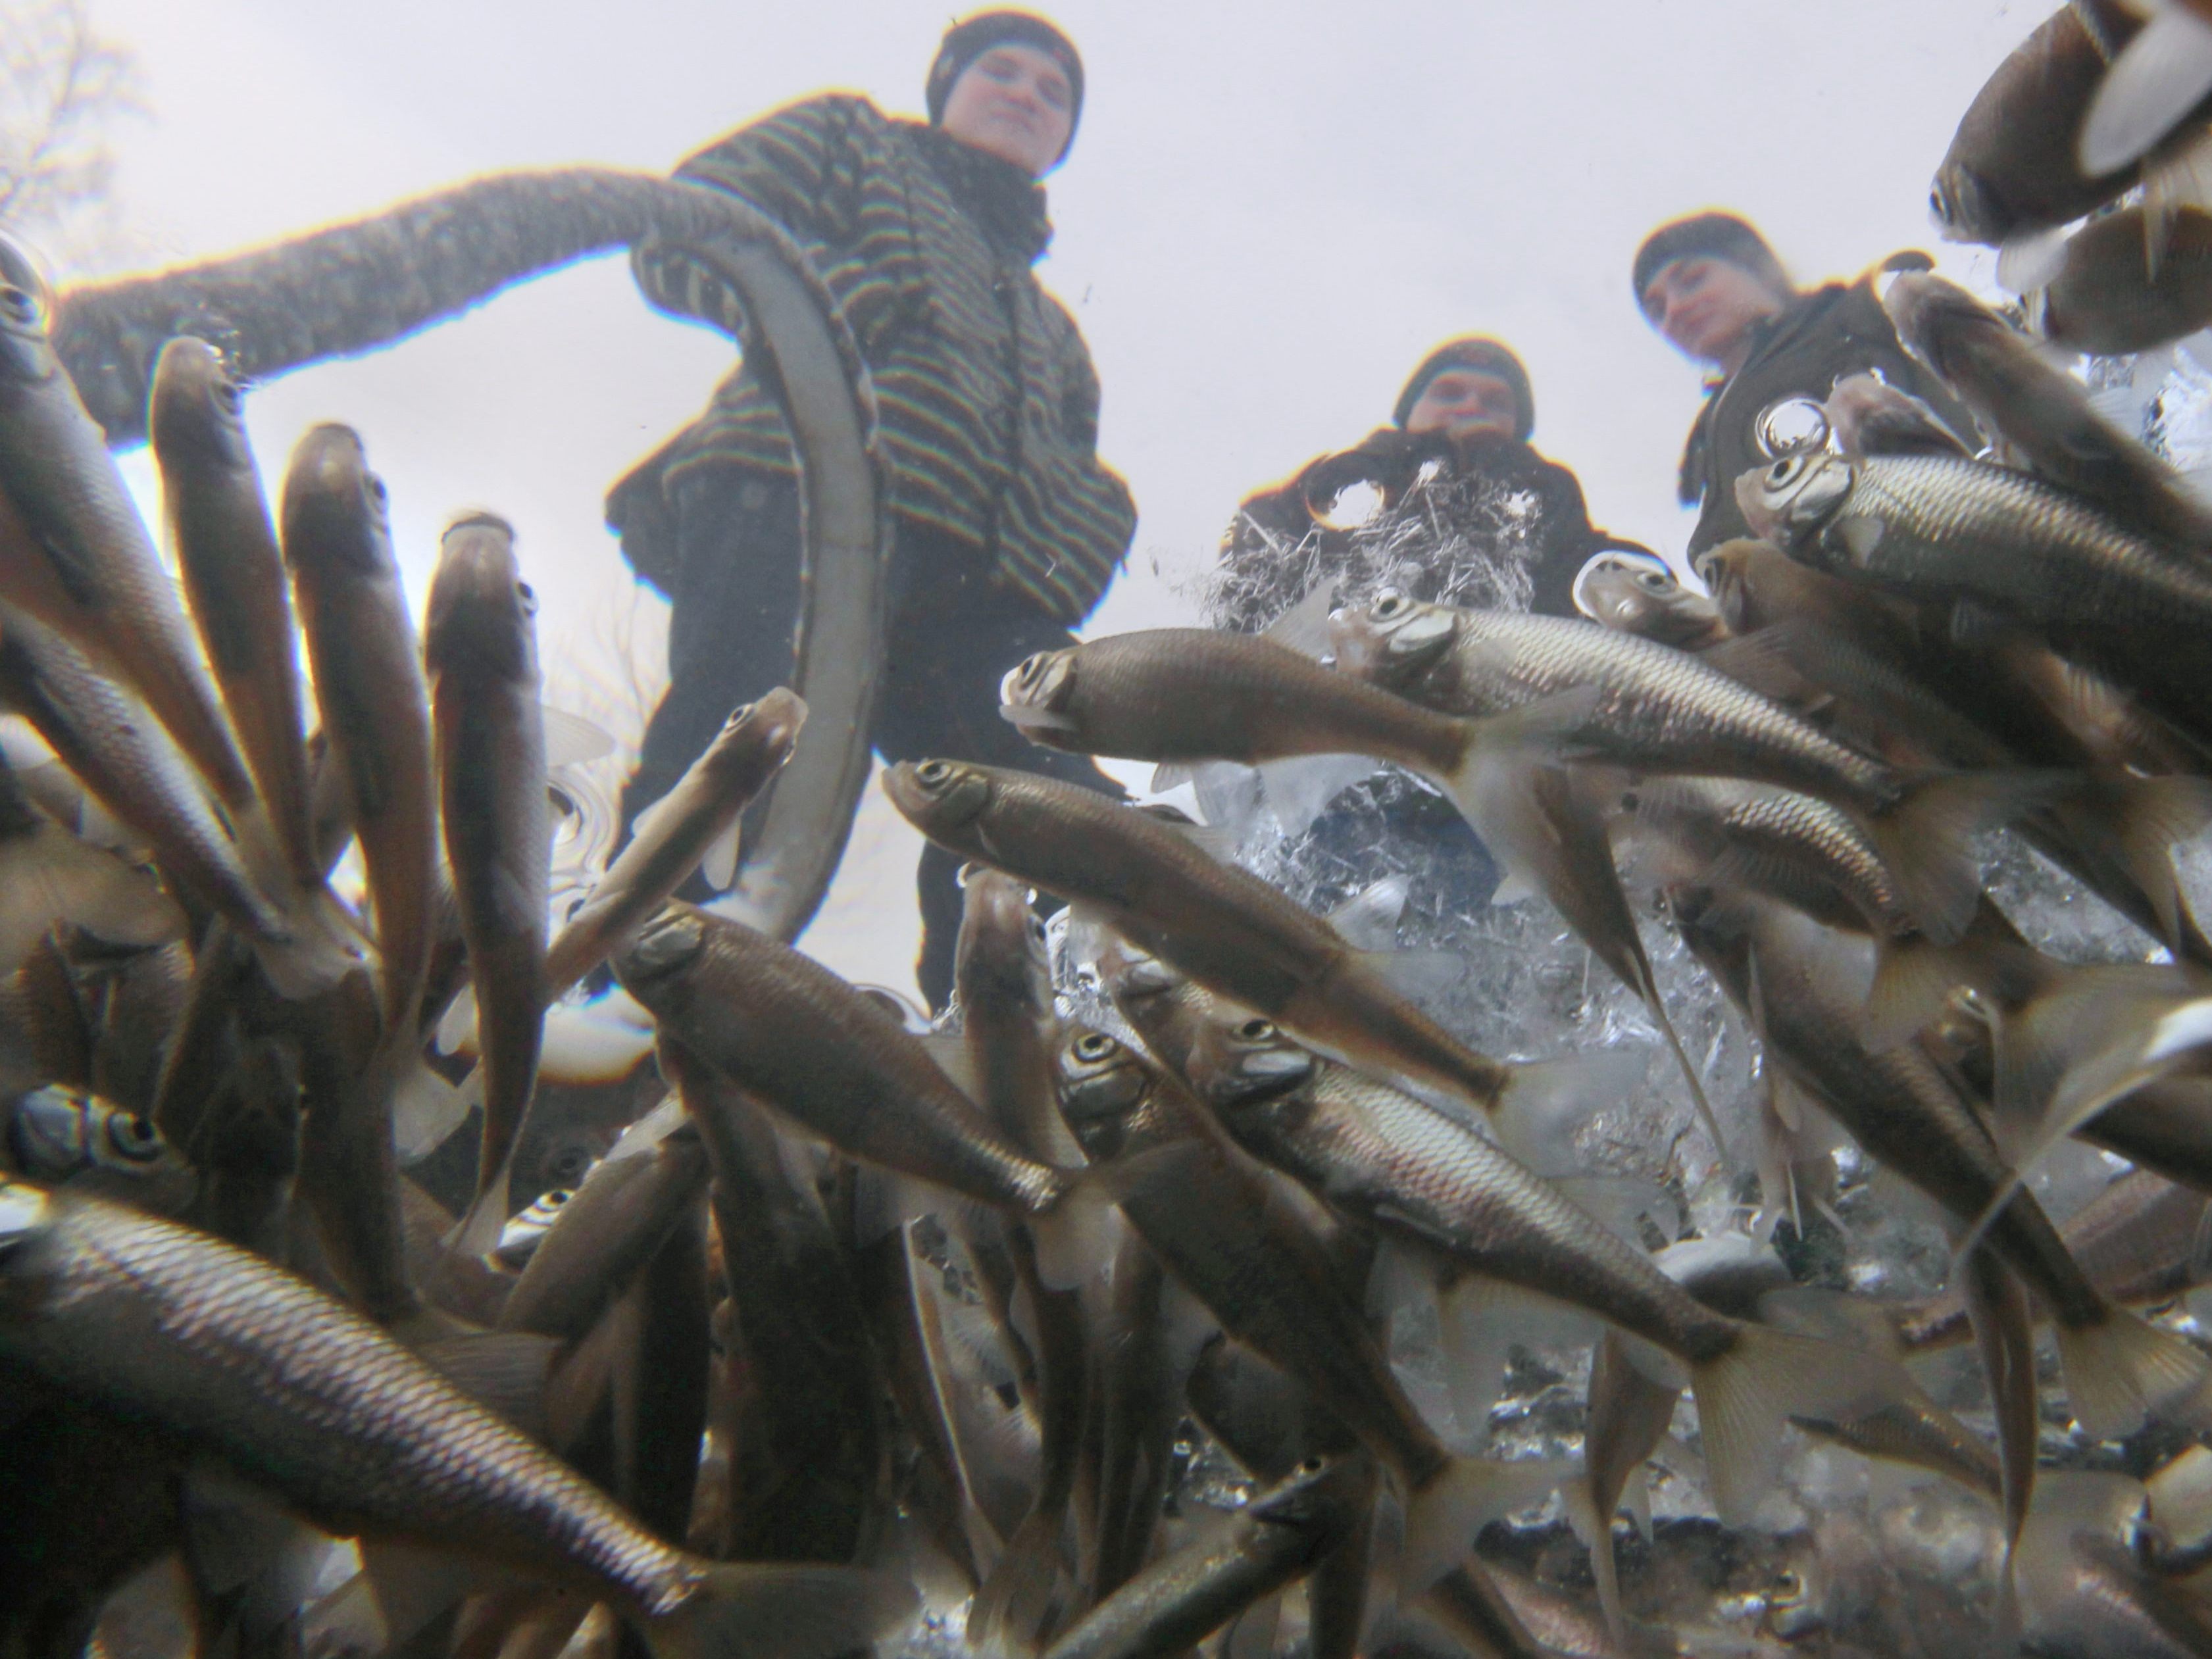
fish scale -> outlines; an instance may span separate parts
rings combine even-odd
[[[1881,810],[1900,797],[1902,781],[1894,770],[1835,740],[1790,712],[1690,653],[1583,621],[1516,613],[1449,610],[1386,596],[1364,614],[1332,619],[1340,661],[1430,708],[1480,717],[1515,710],[1583,686],[1599,687],[1597,707],[1575,727],[1571,741],[1589,758],[1639,769],[1744,777],[1786,785],[1868,810]],[[1446,617],[1450,627],[1431,656],[1393,644],[1417,618],[1440,634]]]
[[[620,1589],[649,1616],[677,1608],[698,1579],[687,1558],[646,1534],[598,1489],[452,1387],[365,1319],[249,1253],[115,1204],[53,1194],[45,1198],[47,1224],[15,1243],[5,1266],[11,1309],[0,1322],[0,1352],[66,1386],[204,1437],[313,1511],[543,1566],[551,1557],[574,1573]],[[115,1357],[134,1353],[142,1363],[118,1366]],[[31,1298],[36,1317],[18,1311]]]
[[[1982,462],[1932,457],[1894,457],[1854,463],[1826,460],[1819,465],[1849,466],[1851,488],[1827,523],[1838,527],[1851,518],[1878,520],[1885,532],[1870,550],[1861,554],[1834,528],[1809,544],[1822,556],[1819,562],[1838,573],[1968,596],[2039,623],[2069,628],[2085,622],[2191,632],[2212,625],[2212,573],[2175,550],[2120,526],[2083,500],[2026,474]],[[1764,475],[1771,497],[1778,464]]]
[[[1239,1076],[1240,1062],[1299,1054],[1276,1033],[1216,1019],[1192,1059],[1191,1079],[1214,1103],[1234,1139],[1339,1206],[1367,1213],[1461,1255],[1487,1275],[1573,1303],[1675,1353],[1699,1361],[1725,1352],[1735,1337],[1731,1322],[1710,1313],[1626,1243],[1502,1150],[1393,1089],[1314,1056],[1303,1080],[1256,1091]]]

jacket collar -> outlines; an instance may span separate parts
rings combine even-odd
[[[911,122],[909,125],[917,144],[958,207],[970,218],[995,248],[1031,264],[1042,256],[1052,236],[1045,187],[1018,167],[957,140],[937,127]]]

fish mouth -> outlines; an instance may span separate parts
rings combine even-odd
[[[1070,651],[1063,650],[1034,653],[1003,676],[1000,684],[1002,715],[1018,726],[1036,725],[1070,729],[1075,723],[1065,714],[1062,708],[1075,687],[1075,667]]]
[[[991,794],[991,781],[970,767],[940,757],[902,763],[883,773],[883,787],[901,813],[925,830],[953,829],[970,821],[981,812]]]

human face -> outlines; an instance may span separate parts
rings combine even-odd
[[[1718,366],[1733,368],[1747,345],[1753,325],[1781,312],[1784,300],[1751,273],[1728,261],[1698,255],[1670,261],[1655,276],[1641,297],[1647,318],[1671,343],[1690,356]]]
[[[1514,388],[1498,376],[1470,369],[1453,368],[1442,371],[1430,380],[1407,416],[1407,431],[1416,434],[1442,431],[1456,442],[1483,434],[1512,437],[1517,429],[1519,411]]]
[[[1073,123],[1073,94],[1066,72],[1052,55],[1030,46],[1006,43],[983,52],[963,72],[949,94],[940,124],[957,140],[1024,168],[1033,177],[1041,177],[1054,165],[1066,145]]]

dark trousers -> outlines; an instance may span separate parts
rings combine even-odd
[[[690,469],[672,484],[678,550],[669,646],[670,685],[647,728],[638,767],[623,793],[624,826],[673,787],[737,707],[791,679],[800,588],[798,490],[793,478],[726,465]],[[893,554],[887,653],[872,735],[876,750],[889,763],[942,756],[1041,774],[1118,795],[1121,788],[1086,757],[1033,745],[998,714],[1002,675],[1031,653],[1070,646],[1074,637],[1018,592],[992,581],[992,562],[975,548],[902,524]],[[960,860],[932,843],[922,853],[916,878],[923,933],[916,977],[933,1009],[949,1000],[962,901],[956,878]]]

